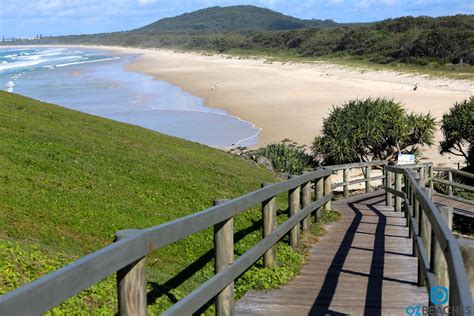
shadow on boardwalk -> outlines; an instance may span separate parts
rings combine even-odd
[[[402,213],[397,213],[385,206],[383,192],[376,192],[333,202],[333,208],[342,215],[342,219],[328,228],[328,233],[319,240],[311,249],[309,258],[296,278],[280,289],[271,291],[253,291],[246,294],[237,304],[236,313],[242,315],[337,315],[350,314],[362,315],[403,314],[408,305],[426,305],[428,298],[426,290],[416,285],[417,271],[416,258],[412,257],[412,243],[405,225],[405,219]]]

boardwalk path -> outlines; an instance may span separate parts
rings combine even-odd
[[[470,203],[458,201],[451,199],[448,197],[436,194],[435,194],[433,199],[437,206],[450,206],[454,208],[454,210],[457,214],[461,214],[468,217],[474,217],[474,203]]]
[[[342,219],[328,227],[328,233],[313,245],[308,258],[299,275],[280,289],[265,292],[261,291],[250,291],[236,304],[236,315],[339,315],[343,314],[360,315],[404,315],[407,305],[426,305],[428,301],[427,289],[416,286],[417,270],[416,258],[411,256],[412,246],[402,213],[398,213],[384,206],[384,195],[380,192],[353,197],[333,202],[333,209],[341,213]]]

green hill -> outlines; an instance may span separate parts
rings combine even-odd
[[[81,113],[13,94],[0,91],[0,295],[26,282],[110,243],[116,231],[121,229],[150,227],[211,206],[213,199],[230,198],[258,189],[262,181],[277,181],[273,174],[248,162],[221,151],[137,127]],[[149,303],[151,312],[160,311],[213,274],[212,231],[208,230],[152,254],[148,259]],[[99,314],[112,314],[116,305],[114,275],[69,301],[54,311],[77,314],[80,307],[86,315],[88,308]],[[299,266],[300,256],[287,246],[279,244],[282,266],[272,270],[252,268],[249,272],[252,282],[243,281],[237,284],[237,293],[241,294],[250,287],[274,284],[294,275]],[[237,254],[241,253],[261,239],[260,211],[256,209],[238,215],[235,221]],[[192,263],[191,269],[184,269]]]
[[[53,37],[46,36],[39,40],[17,41],[16,44],[91,44],[139,47],[159,47],[175,49],[199,50],[240,55],[251,55],[275,57],[281,60],[329,60],[366,65],[391,65],[397,70],[422,71],[431,74],[450,75],[455,78],[472,78],[474,62],[474,15],[459,15],[439,17],[402,17],[371,23],[339,24],[331,20],[302,20],[266,9],[252,6],[232,6],[207,8],[175,17],[162,19],[154,23],[132,31],[86,35],[77,35]]]
[[[247,5],[237,5],[239,6],[217,7],[212,7],[195,11],[190,13],[186,13],[175,17],[165,18],[153,23],[133,31],[135,33],[153,33],[176,32],[206,32],[260,30],[280,30],[299,29],[311,27],[332,27],[338,24],[331,20],[304,20],[285,15],[265,8]]]

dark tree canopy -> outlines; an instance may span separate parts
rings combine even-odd
[[[472,97],[459,103],[455,103],[448,113],[444,114],[442,121],[441,128],[444,138],[440,143],[440,154],[449,153],[457,156],[461,156],[465,158],[468,165],[471,166],[474,161],[474,96],[470,96]]]
[[[419,155],[419,147],[423,145],[432,145],[436,126],[435,119],[429,114],[407,113],[400,103],[393,100],[382,98],[375,99],[370,98],[363,100],[353,100],[339,107],[334,107],[328,117],[324,119],[322,135],[315,138],[312,149],[314,156],[325,164],[334,164],[375,160],[394,160],[399,153],[413,153]]]
[[[304,20],[289,16],[264,8],[248,5],[235,5],[237,6],[219,7],[219,6],[202,9],[174,17],[164,18],[134,31],[133,32],[154,34],[168,32],[205,32],[228,31],[263,30],[279,30],[300,29],[314,27],[330,27],[338,25],[335,21],[311,20]]]

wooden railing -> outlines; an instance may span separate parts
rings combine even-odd
[[[215,202],[213,207],[158,226],[140,230],[126,230],[117,232],[114,243],[0,297],[0,315],[36,315],[48,310],[116,272],[118,288],[118,310],[120,315],[147,315],[145,267],[147,255],[154,250],[164,247],[208,228],[214,227],[215,275],[166,311],[163,315],[190,315],[215,298],[217,315],[230,315],[234,308],[234,281],[263,256],[264,266],[269,267],[276,265],[276,243],[288,234],[291,246],[298,247],[302,231],[309,231],[312,221],[319,218],[323,209],[330,209],[333,188],[343,187],[344,196],[348,197],[351,186],[365,182],[365,191],[370,192],[373,181],[385,179],[387,205],[393,205],[394,196],[396,210],[405,211],[409,228],[419,260],[420,271],[419,282],[426,285],[429,291],[436,283],[436,277],[432,266],[438,264],[430,258],[431,248],[443,249],[449,275],[452,306],[472,306],[471,295],[458,244],[437,209],[423,188],[426,181],[432,181],[432,164],[424,164],[400,167],[388,166],[386,161],[372,162],[330,166],[276,183],[266,183],[258,190],[231,200],[220,200]],[[263,223],[263,239],[239,257],[234,259],[233,220],[235,216],[257,204],[261,204]],[[276,221],[276,195],[287,192],[289,218],[278,227]],[[343,171],[343,182],[332,184],[332,174]],[[351,179],[351,169],[362,169],[364,178]],[[384,171],[382,176],[373,176],[372,172],[376,167]],[[434,238],[428,239],[432,234]]]
[[[434,189],[434,183],[438,183],[442,184],[446,186],[446,193],[437,192],[436,194],[440,195],[453,200],[469,204],[474,205],[474,201],[460,197],[455,195],[455,190],[452,188],[458,188],[470,192],[474,192],[474,186],[472,186],[454,181],[453,176],[454,174],[460,178],[474,180],[474,174],[467,172],[455,169],[449,168],[433,168],[433,171],[430,176],[429,180],[429,184],[430,188]],[[442,173],[445,177],[445,179],[439,177]],[[464,213],[460,215],[466,215]]]
[[[146,256],[155,249],[161,248],[208,228],[214,227],[215,257],[215,266],[216,274],[198,288],[163,313],[167,315],[190,315],[215,298],[216,302],[216,310],[219,315],[229,315],[233,309],[234,301],[233,282],[263,256],[265,267],[276,265],[276,243],[289,233],[291,246],[296,247],[300,239],[300,230],[309,230],[313,216],[319,218],[323,208],[329,209],[332,195],[331,184],[331,169],[320,169],[279,183],[265,184],[258,190],[231,200],[216,201],[214,207],[186,216],[164,224],[146,229],[121,231],[116,233],[116,242],[0,297],[0,315],[38,315],[54,307],[112,274],[117,272],[119,315],[146,315],[147,306],[146,297],[146,281],[144,272],[146,264]],[[233,218],[238,214],[260,203],[262,207],[263,227],[263,239],[234,261],[233,240]],[[290,217],[277,228],[276,217],[276,195],[288,192]],[[312,199],[312,188],[316,188],[314,194],[316,200]]]
[[[349,197],[350,187],[361,183],[365,183],[365,192],[369,193],[371,190],[373,182],[378,180],[382,180],[385,178],[383,174],[379,176],[372,176],[372,168],[378,168],[383,171],[383,166],[387,165],[388,161],[373,161],[371,162],[355,163],[327,166],[326,168],[330,169],[335,174],[340,171],[344,172],[343,173],[342,182],[335,183],[330,186],[334,189],[341,187],[343,187],[343,193],[344,197]],[[350,178],[351,170],[357,169],[362,171],[363,178],[352,179]]]
[[[415,165],[413,166],[386,166],[386,205],[395,205],[395,211],[404,211],[410,235],[413,240],[414,255],[419,259],[418,282],[420,286],[425,285],[429,293],[433,287],[439,285],[449,287],[449,306],[459,309],[466,308],[473,308],[470,287],[459,243],[452,233],[441,211],[436,207],[431,198],[433,190],[423,187],[432,178],[425,175],[430,173],[433,165]],[[464,315],[468,313],[464,309],[457,315]]]

